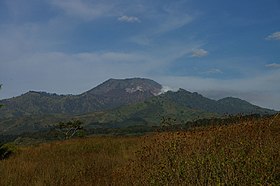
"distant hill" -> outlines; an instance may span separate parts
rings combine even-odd
[[[100,123],[102,125],[112,124],[112,127],[128,126],[137,124],[142,125],[147,125],[151,126],[160,124],[163,118],[169,118],[173,120],[173,124],[181,124],[190,121],[194,121],[199,119],[217,117],[221,117],[225,115],[233,115],[240,114],[244,115],[257,114],[263,115],[276,113],[275,111],[259,107],[237,98],[227,98],[216,101],[205,97],[197,93],[192,93],[180,88],[180,90],[176,92],[169,91],[156,97],[153,97],[143,102],[131,105],[124,106],[104,113],[98,116],[92,117],[96,119],[92,121],[92,124]]]
[[[240,114],[246,115],[251,114],[274,114],[275,111],[259,107],[241,99],[228,97],[217,101],[205,97],[195,92],[193,93],[180,88],[177,92],[169,91],[165,93],[161,92],[162,86],[153,80],[136,78],[122,80],[110,79],[98,86],[86,92],[79,95],[60,95],[31,91],[21,96],[1,101],[0,103],[5,105],[0,111],[0,134],[19,134],[25,132],[34,132],[47,129],[48,127],[61,121],[66,121],[75,118],[83,121],[86,128],[100,128],[104,127],[108,128],[123,127],[139,125],[155,126],[160,124],[164,118],[168,118],[172,120],[172,124],[181,124],[188,121],[192,121],[203,118],[220,117],[225,114],[229,114],[233,115]]]
[[[221,99],[217,101],[207,98],[195,92],[193,93],[187,91],[183,89],[179,89],[179,91],[175,92],[167,92],[165,96],[167,97],[167,99],[171,100],[177,104],[188,108],[194,109],[201,110],[205,112],[215,113],[221,115],[228,114],[232,115],[241,114],[245,115],[252,114],[271,114],[275,113],[275,111],[268,109],[262,108],[258,106],[252,104],[244,100],[242,100],[238,98],[229,97]]]

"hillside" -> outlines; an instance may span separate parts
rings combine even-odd
[[[177,92],[169,91],[165,93],[161,93],[161,85],[149,79],[132,78],[121,80],[111,79],[88,91],[79,95],[59,95],[32,91],[18,97],[1,101],[5,106],[0,109],[0,134],[19,134],[47,130],[61,121],[68,121],[74,118],[83,121],[85,129],[104,128],[116,128],[141,125],[142,126],[157,126],[161,124],[163,119],[169,118],[173,121],[172,124],[183,124],[189,121],[194,121],[198,119],[240,114],[246,115],[251,114],[259,114],[263,115],[276,113],[275,111],[259,107],[237,98],[225,98],[217,101],[205,97],[195,92],[193,93],[180,88]]]
[[[5,105],[0,111],[0,118],[10,118],[14,117],[27,116],[55,114],[68,114],[75,115],[111,109],[124,105],[126,105],[144,101],[148,98],[159,94],[161,90],[161,85],[152,80],[141,78],[134,78],[130,79],[119,80],[115,79],[110,79],[98,86],[86,92],[79,95],[60,95],[43,92],[39,92],[31,91],[20,96],[14,98],[3,100],[0,103]]]
[[[230,123],[202,128],[197,128],[190,131],[163,132],[140,136],[125,137],[99,136],[48,143],[34,146],[19,148],[17,153],[4,161],[0,161],[0,185],[47,185],[280,185],[280,117],[270,116],[272,117],[252,118],[248,120],[237,120],[235,125],[227,125]]]
[[[215,113],[221,115],[227,114],[232,115],[241,114],[245,115],[252,114],[271,114],[275,113],[275,112],[269,109],[262,108],[258,106],[252,104],[244,100],[242,100],[238,98],[229,97],[218,100],[218,101],[214,100],[204,97],[196,92],[192,93],[183,89],[179,89],[179,91],[175,92],[167,92],[165,96],[166,96],[166,99],[171,100],[177,104],[188,108],[199,110],[201,110],[205,112]]]
[[[227,102],[211,100],[202,96],[197,93],[192,93],[182,89],[176,92],[170,92],[149,98],[145,101],[138,103],[123,106],[113,109],[105,111],[88,113],[79,115],[53,114],[49,115],[40,115],[26,116],[14,118],[2,119],[0,123],[1,134],[19,134],[29,132],[35,132],[44,130],[48,130],[51,126],[60,122],[61,121],[68,121],[72,119],[76,119],[81,120],[84,124],[85,129],[104,128],[119,128],[133,126],[158,126],[162,123],[163,119],[170,119],[171,124],[185,124],[186,122],[215,117],[222,117],[226,114],[237,114],[236,110],[240,109],[244,115],[249,114],[272,114],[275,112],[270,110],[261,108],[250,104],[248,102],[233,98],[226,98]],[[235,107],[234,102],[230,102],[231,99],[240,101]]]

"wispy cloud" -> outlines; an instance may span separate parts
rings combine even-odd
[[[133,23],[138,22],[139,24],[140,20],[138,17],[130,16],[123,15],[125,16],[118,17],[118,21],[123,22]]]
[[[114,2],[106,3],[99,1],[94,0],[94,1],[71,0],[64,1],[58,0],[52,0],[51,3],[54,6],[63,10],[65,14],[69,16],[73,16],[81,18],[85,20],[90,20],[105,16],[108,16],[114,13],[115,4]]]
[[[209,53],[209,52],[203,49],[196,49],[192,51],[192,57],[204,57],[208,55]]]
[[[155,32],[155,33],[159,34],[167,32],[178,29],[190,23],[194,20],[194,17],[188,14],[183,13],[171,14],[172,13],[168,14],[167,15],[164,21],[160,24]]]
[[[276,63],[273,63],[265,65],[266,67],[273,68],[280,68],[280,64]]]
[[[144,7],[141,12],[141,16],[147,25],[146,29],[141,32],[137,35],[133,36],[130,40],[132,42],[141,45],[153,45],[159,38],[164,37],[163,41],[166,39],[165,35],[180,29],[190,24],[196,19],[198,15],[191,10],[185,8],[183,9],[181,8],[185,6],[181,4],[188,1],[176,1],[176,3],[169,3],[167,7],[165,3],[163,3],[155,7],[155,6],[148,7]]]
[[[275,32],[266,37],[266,40],[280,40],[280,32]]]
[[[223,73],[222,70],[215,68],[211,69],[210,69],[205,73],[210,74],[222,74]]]

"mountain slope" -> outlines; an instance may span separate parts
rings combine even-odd
[[[220,108],[223,108],[227,113],[232,114],[236,114],[240,113],[245,114],[271,114],[276,112],[271,111],[273,110],[262,108],[260,107],[252,104],[244,100],[238,99],[240,98],[227,97],[217,101],[217,102],[220,106]]]
[[[49,127],[61,121],[66,121],[75,118],[83,121],[86,127],[90,128],[103,127],[124,127],[138,125],[144,125],[151,126],[160,125],[163,118],[171,118],[174,124],[181,124],[188,121],[193,121],[198,119],[214,117],[220,117],[226,114],[234,115],[239,113],[244,114],[274,114],[275,111],[259,107],[237,98],[226,98],[216,101],[205,97],[195,92],[193,93],[180,88],[178,92],[167,92],[160,95],[162,86],[152,80],[136,78],[122,80],[110,79],[98,86],[86,92],[79,95],[61,95],[38,92],[31,91],[19,97],[3,100],[0,103],[6,105],[0,109],[0,134],[20,134],[26,132],[34,132],[47,129]]]
[[[216,117],[222,117],[229,114],[232,115],[241,114],[245,115],[252,114],[275,114],[276,112],[272,110],[259,107],[251,104],[243,100],[236,98],[227,98],[217,101],[204,97],[196,92],[194,93],[189,92],[181,88],[178,92],[171,92],[171,91],[149,99],[143,102],[131,105],[124,106],[107,112],[101,117],[96,117],[93,123],[97,123],[106,124],[111,123],[115,126],[127,126],[136,124],[130,121],[138,121],[138,124],[144,125],[146,124],[151,126],[160,124],[163,118],[170,118],[176,120],[172,124],[180,124],[184,123],[188,121],[193,121],[198,119]],[[99,120],[98,118],[104,118]]]
[[[218,114],[206,112],[201,110],[193,109],[180,105],[171,100],[166,99],[166,95],[161,95],[156,97],[151,98],[143,102],[125,106],[105,112],[101,114],[93,116],[91,121],[87,121],[89,125],[99,125],[98,127],[106,126],[109,127],[125,127],[133,125],[141,125],[156,126],[160,125],[164,118],[169,118],[175,121],[173,124],[180,124],[184,123],[188,121],[192,121],[196,120],[200,118],[204,118],[217,117]],[[83,115],[79,119],[84,119]]]
[[[124,91],[128,93],[133,93],[138,91],[141,92],[145,92],[149,94],[158,95],[161,90],[162,86],[153,80],[141,78],[133,78],[129,79],[110,79],[101,84],[94,88],[82,94],[83,95],[97,95],[116,96],[117,93],[123,93]]]
[[[156,126],[160,125],[163,119],[171,118],[172,124],[182,124],[190,121],[194,121],[198,119],[202,119],[216,117],[221,117],[225,114],[237,114],[239,110],[244,114],[273,114],[275,111],[258,107],[247,102],[236,98],[227,98],[217,101],[209,99],[197,93],[192,93],[180,88],[180,90],[176,92],[169,92],[156,96],[151,97],[142,102],[126,105],[113,109],[100,112],[95,112],[78,115],[55,114],[49,115],[32,115],[15,118],[4,119],[0,120],[0,132],[7,134],[19,134],[25,132],[34,132],[47,129],[49,127],[61,121],[68,121],[72,119],[78,119],[84,122],[86,128],[115,128],[133,126],[137,125]]]
[[[186,107],[193,109],[201,110],[205,112],[215,113],[220,115],[229,114],[233,115],[240,114],[245,114],[243,115],[252,114],[271,114],[275,113],[273,110],[262,108],[258,106],[252,104],[246,101],[242,100],[238,98],[229,97],[221,99],[217,101],[207,98],[195,92],[193,93],[187,91],[183,89],[179,89],[179,91],[175,92],[167,92],[166,95],[167,99],[171,100],[177,104]]]
[[[163,94],[161,95],[152,97],[142,102],[137,103],[123,106],[110,110],[99,112],[94,112],[75,116],[71,115],[59,114],[46,115],[23,116],[22,117],[5,119],[0,120],[0,132],[7,134],[20,134],[24,132],[34,132],[46,129],[54,124],[56,124],[61,121],[67,121],[72,119],[76,119],[80,120],[84,122],[85,128],[115,128],[133,126],[138,125],[157,126],[161,124],[163,118],[169,118],[173,120],[173,124],[180,124],[184,123],[188,121],[193,121],[201,118],[205,118],[218,117],[219,115],[214,113],[206,112],[201,110],[189,108],[185,106],[178,104],[172,100],[167,97],[168,94]],[[170,94],[176,94],[176,92],[170,92]]]
[[[132,78],[123,80],[111,79],[93,89],[79,95],[59,95],[32,91],[17,97],[0,101],[5,105],[0,111],[0,118],[7,118],[35,115],[54,114],[81,114],[98,111],[112,109],[124,105],[141,102],[152,96],[159,94],[161,90],[161,85],[151,80],[142,78]]]

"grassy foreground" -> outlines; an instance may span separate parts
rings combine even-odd
[[[21,148],[16,154],[8,159],[0,161],[0,185],[259,185],[280,185],[280,117],[276,118],[262,118],[247,120],[235,125],[223,126],[215,126],[204,128],[198,128],[191,131],[169,132],[157,133],[139,137],[95,137],[83,139],[76,139],[60,142],[54,142],[32,147]]]

